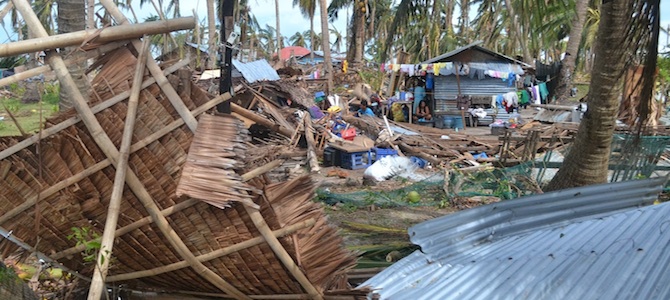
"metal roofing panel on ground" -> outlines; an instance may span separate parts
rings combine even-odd
[[[278,74],[269,64],[265,59],[261,59],[253,62],[243,63],[237,60],[232,60],[233,65],[235,69],[241,73],[245,80],[249,83],[253,83],[259,81],[275,81],[280,79]]]
[[[662,189],[667,178],[650,179],[591,186],[554,192],[511,200],[483,206],[424,222],[409,229],[410,239],[422,249],[413,253],[362,284],[372,287],[384,299],[663,299],[670,299],[670,220],[670,203],[641,207],[652,203]]]

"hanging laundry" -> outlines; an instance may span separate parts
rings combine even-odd
[[[383,63],[381,64],[380,65],[380,71],[383,72],[385,71],[385,64]]]
[[[392,70],[392,71],[397,72],[400,70],[401,65],[399,64],[394,64],[391,66]]]
[[[539,88],[540,87],[536,85],[531,87],[532,88],[532,92],[533,100],[534,104],[541,104],[541,98]]]
[[[521,106],[525,109],[530,103],[530,96],[527,90],[526,89],[519,91],[520,96],[519,99],[520,97],[519,105]]]
[[[433,72],[435,76],[439,76],[440,74],[440,70],[442,66],[441,65],[443,64],[439,63],[434,63],[433,66]]]
[[[543,103],[546,103],[547,101],[548,94],[549,94],[546,83],[544,82],[538,84],[540,96]]]
[[[516,75],[513,73],[509,73],[507,78],[508,86],[511,87],[515,85],[516,79]]]

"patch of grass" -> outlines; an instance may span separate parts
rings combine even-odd
[[[54,113],[53,105],[43,103],[42,108],[42,120],[40,120],[40,115],[39,111],[40,107],[40,103],[23,104],[17,99],[10,99],[8,100],[2,100],[16,118],[20,125],[26,133],[34,133],[40,128],[40,124],[48,117]],[[5,109],[0,106],[0,116],[5,117],[0,123],[0,136],[19,136],[20,132],[15,124],[5,110]]]

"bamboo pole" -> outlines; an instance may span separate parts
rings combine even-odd
[[[38,135],[34,135],[4,150],[0,151],[0,160],[4,159],[19,151],[28,147],[36,143],[39,139]],[[67,128],[78,123],[82,119],[77,115],[48,128],[42,130],[42,139],[43,139],[59,132],[66,128]],[[129,97],[131,91],[125,91],[103,102],[98,104],[91,108],[93,115],[114,105],[119,102],[124,100]],[[178,69],[186,66],[189,61],[185,60],[163,70],[164,74],[170,74],[174,72]],[[156,82],[153,77],[146,80],[142,85],[143,89]]]
[[[0,20],[4,19],[4,18],[9,11],[13,8],[13,4],[11,1],[9,3],[8,1],[4,8],[3,6],[2,12],[1,10],[0,12]]]
[[[305,131],[305,135],[307,143],[308,155],[307,155],[310,166],[312,172],[319,172],[320,170],[316,153],[316,143],[314,137],[314,129],[312,123],[311,117],[309,113],[305,113],[303,119]]]
[[[197,121],[183,102],[182,100],[163,74],[160,68],[154,59],[150,57],[147,62],[147,67],[161,89],[180,116],[185,122],[185,123],[193,133],[197,127]],[[118,8],[113,0],[100,0],[100,2],[110,15],[120,24],[130,24],[128,20]],[[132,40],[131,42],[136,49],[139,49],[141,45],[139,40]]]
[[[121,40],[135,39],[143,36],[187,29],[193,29],[195,25],[195,19],[191,16],[163,21],[156,21],[137,24],[127,24],[109,27],[102,29],[94,29],[79,31],[51,36],[45,35],[36,38],[4,44],[0,44],[0,57],[4,57],[55,49],[70,46],[78,46],[91,41],[98,43],[104,43]]]
[[[33,206],[38,198],[44,199],[52,195],[66,187],[75,183],[103,169],[112,164],[111,160],[108,158],[93,165],[79,173],[50,186],[38,194],[40,195],[29,198],[20,205],[14,208],[0,217],[0,225],[10,220],[14,217]],[[131,154],[164,136],[184,124],[183,119],[178,119],[141,140],[131,147]],[[191,112],[197,116],[214,107],[218,104],[231,98],[230,94],[226,93],[211,100]]]
[[[234,103],[231,103],[231,108],[232,112],[236,113],[259,124],[264,126],[287,137],[291,137],[294,133],[292,131],[266,118],[256,114]]]
[[[262,174],[266,173],[279,166],[283,163],[283,160],[275,160],[271,162],[246,173],[241,176],[243,182],[250,180]],[[202,202],[191,198],[160,211],[161,214],[166,217],[172,215],[173,213],[181,211],[196,204]],[[152,223],[152,219],[148,216],[138,220],[115,231],[115,236],[117,237],[123,235],[141,227]],[[55,259],[59,259],[66,256],[81,252],[85,249],[86,245],[82,244],[62,251],[51,256]]]
[[[51,71],[51,67],[48,65],[38,67],[34,68],[0,79],[0,87],[4,87],[16,82],[30,78],[47,72]],[[103,45],[101,47],[90,50],[86,52],[86,56],[81,58],[75,58],[67,59],[64,61],[68,64],[72,64],[80,62],[84,60],[90,59],[98,56],[105,53],[118,48],[128,43],[124,41],[122,42],[116,42]]]
[[[107,279],[108,282],[115,282],[153,276],[178,270],[183,268],[188,267],[188,262],[184,261],[179,262],[147,270],[140,271],[110,276]],[[259,236],[242,242],[201,255],[197,257],[199,261],[204,262],[220,257],[224,256],[264,243],[266,238]],[[317,222],[312,217],[311,219],[287,226],[278,230],[272,231],[272,235],[277,238],[292,234],[299,230],[313,226]]]
[[[158,227],[171,245],[181,257],[187,260],[195,272],[224,292],[238,299],[251,299],[198,261],[183,241],[171,227],[166,218],[160,214],[160,210],[143,184],[132,170],[128,170],[126,181],[128,185],[151,216]],[[93,138],[103,152],[112,163],[116,163],[119,151],[104,131],[84,99],[71,76],[68,72],[67,68],[59,54],[54,52],[47,54],[47,59],[59,79],[61,85],[73,100],[73,104]],[[37,17],[26,0],[12,0],[17,9],[21,14],[29,28],[35,36],[40,37],[49,36],[42,26]],[[195,120],[189,111],[189,116]],[[135,49],[140,49],[139,44]],[[160,75],[164,78],[161,70]]]
[[[306,276],[300,269],[286,250],[281,244],[275,235],[273,235],[271,230],[260,213],[259,210],[254,208],[243,205],[246,211],[249,215],[252,221],[267,243],[286,268],[300,284],[310,296],[313,299],[323,300],[323,296],[312,284]]]
[[[145,69],[145,63],[148,57],[149,39],[145,36],[139,53],[130,93],[126,117],[115,175],[107,216],[96,263],[93,276],[88,295],[88,300],[96,300],[100,299],[104,290],[105,280],[112,255],[114,241],[125,181],[126,175],[128,168],[128,160],[130,153],[130,148],[137,114],[139,98]]]

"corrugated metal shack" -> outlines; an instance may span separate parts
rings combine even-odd
[[[532,66],[512,58],[479,46],[483,42],[479,41],[454,50],[420,63],[422,65],[446,63],[446,67],[441,70],[438,75],[434,75],[434,86],[433,90],[434,108],[436,114],[447,114],[457,112],[457,105],[456,101],[459,94],[459,84],[461,95],[470,96],[473,104],[487,105],[491,103],[491,98],[496,95],[516,90],[516,85],[504,79],[488,76],[492,72],[498,72],[502,74],[509,74],[524,75],[527,68],[532,68]],[[458,77],[452,69],[460,68]]]
[[[421,223],[409,229],[410,240],[421,248],[361,285],[372,287],[381,299],[670,299],[670,263],[670,229],[670,203],[649,206],[663,188],[666,177],[652,179],[597,185],[537,195],[478,207]]]

